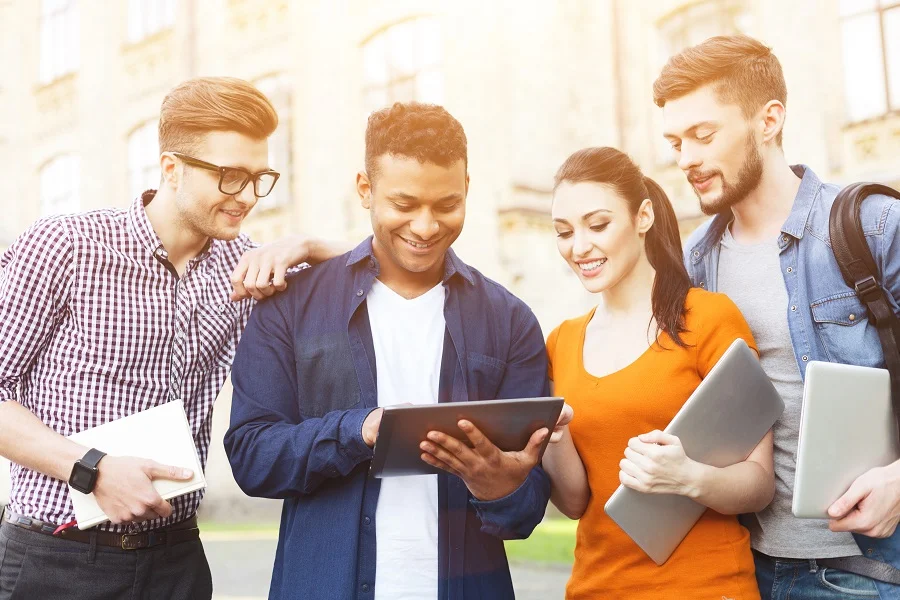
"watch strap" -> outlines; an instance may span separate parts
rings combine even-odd
[[[96,469],[98,464],[105,455],[107,454],[103,452],[92,447],[80,460],[83,465],[88,467],[92,469]]]

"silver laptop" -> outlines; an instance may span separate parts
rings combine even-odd
[[[890,377],[888,370],[842,364],[813,361],[807,366],[802,407],[792,509],[795,517],[826,519],[829,506],[846,492],[857,477],[872,468],[883,466],[896,461],[900,455],[896,418],[892,409]]]
[[[747,458],[783,412],[784,404],[753,352],[743,340],[738,339],[728,349],[686,402],[665,430],[681,440],[687,456],[699,462],[718,467],[730,466]],[[706,507],[684,496],[642,493],[620,486],[605,504],[605,511],[638,545],[656,564],[661,565],[667,560],[705,511]]]

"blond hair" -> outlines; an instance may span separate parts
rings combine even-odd
[[[234,131],[259,140],[268,138],[278,126],[277,112],[266,96],[251,84],[241,79],[229,77],[203,77],[188,80],[175,87],[166,95],[161,106],[158,130],[160,152],[173,151],[186,153],[194,150],[204,135],[213,131]]]

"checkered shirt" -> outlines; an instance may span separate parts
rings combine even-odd
[[[254,246],[244,234],[231,241],[214,240],[188,266],[179,279],[143,208],[155,193],[148,190],[126,210],[108,209],[43,219],[35,223],[0,256],[0,401],[16,400],[63,437],[177,399],[182,399],[201,462],[205,468],[210,443],[212,407],[230,368],[238,340],[252,308],[253,301],[231,302],[230,275],[244,251]],[[66,483],[13,463],[11,470],[10,510],[57,525],[75,519]],[[102,525],[101,529],[118,532],[152,530],[193,516],[204,494],[200,491],[172,499],[173,516],[128,526]]]

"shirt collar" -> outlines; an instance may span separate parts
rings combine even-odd
[[[782,232],[792,236],[797,239],[802,239],[814,202],[822,186],[822,182],[808,166],[801,164],[791,166],[792,171],[801,179],[801,183],[793,203],[791,212],[782,227]],[[715,216],[703,238],[691,250],[691,260],[693,264],[700,262],[711,249],[720,242],[725,231],[734,218],[730,210]]]
[[[802,239],[813,206],[822,186],[822,182],[808,166],[800,164],[791,167],[794,173],[801,178],[800,186],[795,197],[791,212],[782,227],[782,232],[798,239]]]
[[[473,286],[475,283],[474,276],[470,267],[463,262],[455,253],[452,248],[447,251],[445,256],[444,267],[444,273],[442,281],[445,284],[451,281],[455,276],[459,276]],[[351,252],[346,264],[347,267],[353,267],[367,260],[371,266],[377,268],[378,261],[374,254],[372,246],[373,235],[369,237],[361,243]]]
[[[156,257],[168,260],[168,254],[161,241],[151,224],[145,210],[145,206],[151,202],[156,194],[156,190],[150,189],[144,192],[132,202],[129,212],[131,228],[138,241]],[[201,261],[210,256],[219,241],[213,239],[209,239],[201,252],[189,262],[194,263]]]

